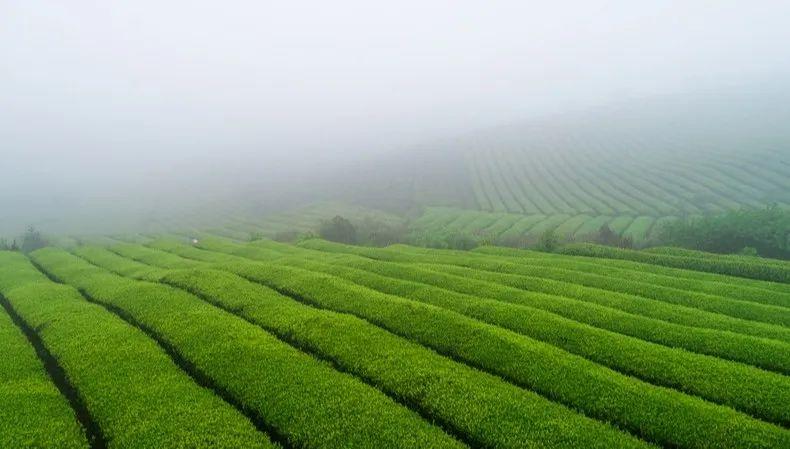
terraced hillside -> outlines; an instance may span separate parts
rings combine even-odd
[[[380,210],[367,208],[339,202],[328,201],[316,203],[274,214],[268,215],[261,219],[236,220],[223,227],[216,228],[221,232],[226,232],[230,230],[244,233],[270,236],[294,231],[301,232],[315,231],[322,220],[329,220],[338,215],[357,222],[372,220],[392,225],[397,225],[403,222],[403,218]]]
[[[465,209],[445,208],[438,214],[446,217],[449,228],[478,234],[496,239],[506,232],[503,243],[513,237],[534,237],[546,229],[553,229],[563,239],[583,239],[606,223],[617,235],[630,236],[636,243],[644,242],[665,223],[681,217],[692,217],[745,208],[763,208],[772,203],[784,208],[790,206],[790,142],[756,145],[746,152],[730,142],[719,148],[710,148],[712,137],[701,144],[689,137],[675,140],[653,136],[647,144],[637,132],[580,126],[575,128],[542,128],[538,131],[520,133],[509,138],[483,140],[487,145],[478,144],[465,152],[467,174],[473,191],[474,207]],[[426,229],[442,227],[438,221],[430,222],[437,215],[430,210],[421,221]],[[489,213],[475,215],[473,210]]]
[[[436,232],[455,232],[467,234],[504,245],[520,244],[537,241],[545,231],[553,230],[557,237],[566,240],[586,241],[596,237],[601,227],[605,225],[619,236],[628,237],[636,244],[644,243],[652,236],[658,234],[663,224],[677,219],[677,216],[655,217],[650,216],[569,214],[533,214],[529,215],[438,207],[426,208],[424,213],[410,225],[415,231]]]
[[[671,97],[637,101],[582,113],[522,122],[474,133],[421,148],[418,155],[396,155],[369,170],[346,194],[371,208],[399,201],[413,210],[429,208],[426,216],[418,220],[419,228],[436,232],[445,231],[439,220],[430,225],[437,207],[447,219],[448,228],[481,235],[503,244],[514,237],[529,239],[540,233],[528,229],[542,219],[547,221],[536,230],[555,229],[561,238],[585,236],[605,223],[618,235],[631,236],[636,243],[647,241],[662,223],[682,217],[693,217],[744,208],[790,207],[790,133],[785,123],[790,119],[786,94],[720,92],[692,97]],[[504,232],[505,239],[495,240]]]
[[[588,448],[790,448],[790,283],[761,280],[747,269],[720,274],[729,262],[698,253],[669,254],[669,249],[639,254],[677,258],[674,266],[660,258],[639,260],[631,252],[607,254],[588,247],[584,256],[541,253],[493,247],[467,252],[428,249],[399,245],[376,249],[309,239],[295,246],[262,239],[248,244],[208,235],[195,243],[182,237],[138,236],[98,239],[95,244],[41,249],[28,255],[0,251],[0,346],[11,349],[20,363],[0,365],[0,414],[15,417],[0,424],[0,440],[16,447],[199,448],[409,448]],[[676,266],[683,257],[699,265]],[[777,263],[772,272],[789,269]]]
[[[586,145],[565,134],[550,135],[538,134],[521,150],[497,149],[468,153],[468,166],[478,208],[486,211],[532,214],[646,215],[656,217],[720,212],[745,207],[759,208],[773,202],[786,207],[790,202],[790,151],[774,149],[744,152],[703,151],[669,145],[664,151],[656,152],[639,149],[639,142],[606,142],[627,151],[605,149],[602,145]]]

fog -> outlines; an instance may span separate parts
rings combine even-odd
[[[288,2],[244,1],[74,1],[0,0],[0,201],[0,234],[14,232],[26,223],[68,222],[74,228],[110,215],[128,224],[129,217],[171,209],[180,202],[195,205],[263,191],[267,198],[310,191],[313,180],[353,175],[360,162],[400,154],[430,142],[523,120],[589,110],[665,95],[693,94],[749,86],[750,92],[779,84],[790,76],[790,3],[783,1],[565,1],[545,2],[511,1]]]

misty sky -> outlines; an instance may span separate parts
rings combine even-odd
[[[6,198],[29,188],[56,189],[166,185],[171,176],[185,178],[211,170],[221,174],[261,166],[261,173],[290,173],[300,166],[322,166],[336,160],[373,156],[390,149],[525,118],[659,94],[786,79],[790,73],[790,1],[402,1],[393,2],[335,1],[83,1],[0,0],[0,159],[6,168],[0,187]]]

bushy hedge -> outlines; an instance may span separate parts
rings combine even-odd
[[[665,244],[719,253],[737,253],[746,248],[753,248],[760,256],[790,259],[790,211],[773,206],[765,209],[746,209],[729,211],[722,214],[684,220],[679,220],[664,226],[661,233],[661,241]]]
[[[530,276],[574,283],[590,287],[644,297],[664,302],[726,315],[738,318],[785,326],[790,326],[790,308],[720,296],[709,293],[687,290],[677,287],[668,287],[635,279],[617,278],[616,277],[564,268],[538,261],[530,262],[525,260],[515,263],[493,259],[459,258],[453,263],[481,270]],[[425,261],[430,261],[430,256],[425,256]]]
[[[790,325],[790,309],[766,304],[760,304],[675,288],[665,287],[635,280],[618,279],[614,281],[611,277],[589,273],[576,272],[565,269],[557,268],[545,263],[529,264],[525,262],[518,264],[496,259],[480,257],[458,257],[410,247],[399,248],[393,247],[381,249],[344,246],[328,242],[308,241],[303,245],[308,248],[351,253],[383,260],[410,262],[443,263],[468,267],[480,270],[526,275],[569,282],[597,288],[636,295],[661,301],[727,315],[732,317],[786,326]]]
[[[582,258],[559,255],[550,255],[540,252],[488,246],[476,248],[475,252],[491,256],[506,257],[512,262],[524,261],[528,263],[538,262],[545,263],[548,259],[552,266],[577,271],[593,273],[612,277],[639,281],[662,286],[677,288],[766,304],[790,307],[790,294],[764,288],[765,286],[750,285],[746,284],[739,279],[728,279],[722,276],[714,278],[681,276],[676,272],[671,275],[646,270],[644,265],[625,267],[618,267],[600,263],[600,258],[594,261]],[[659,248],[653,248],[645,251],[653,252]]]
[[[282,263],[331,274],[384,293],[400,296],[440,307],[541,340],[626,374],[632,375],[657,385],[667,386],[736,408],[759,418],[780,424],[790,423],[790,378],[746,365],[657,344],[593,327],[539,309],[487,299],[483,290],[476,296],[461,294],[448,290],[452,285],[468,281],[461,277],[446,277],[440,288],[413,281],[420,279],[419,269],[392,264],[391,269],[399,278],[387,277],[362,270],[300,258],[296,259],[282,259]],[[746,347],[741,352],[749,352],[754,348]],[[790,363],[786,368],[785,373],[790,372]],[[779,353],[787,362],[789,357]],[[790,344],[784,347],[790,351]]]
[[[176,272],[163,277],[163,282],[186,289],[261,326],[272,333],[333,363],[343,369],[355,374],[414,407],[424,415],[451,428],[476,446],[489,447],[522,447],[535,444],[550,447],[642,447],[646,445],[627,435],[551,402],[539,396],[441,356],[425,348],[352,316],[309,307],[259,284],[252,283],[231,273],[202,269]],[[567,433],[569,425],[578,431]]]
[[[316,240],[302,243],[301,247],[339,254],[352,254],[378,260],[417,263],[429,263],[447,265],[454,265],[473,268],[473,273],[478,276],[499,274],[504,279],[510,279],[504,275],[516,273],[531,290],[579,299],[637,314],[684,325],[732,331],[754,336],[776,339],[790,343],[790,328],[756,321],[751,321],[698,309],[694,310],[679,304],[657,301],[631,294],[576,284],[571,273],[566,280],[556,280],[545,277],[529,276],[525,275],[517,264],[494,260],[489,260],[474,253],[462,252],[450,254],[446,251],[441,251],[402,246],[379,249],[337,244],[330,242]],[[615,288],[615,279],[611,279],[607,286]],[[549,268],[546,272],[551,273],[549,262],[541,265]]]
[[[725,260],[714,258],[702,258],[653,253],[644,251],[629,250],[582,243],[567,245],[560,249],[561,254],[609,258],[613,258],[630,260],[678,268],[696,270],[777,282],[790,283],[790,269],[782,267],[750,260],[746,258],[740,261],[736,260]]]
[[[211,262],[219,262],[239,260],[243,260],[242,258],[222,253],[207,251],[188,245],[173,239],[160,238],[155,240],[147,245],[147,247],[164,251],[170,252],[185,258],[198,261]],[[256,241],[249,244],[252,245],[256,244]]]
[[[653,274],[680,279],[698,280],[743,287],[760,290],[766,294],[772,293],[780,293],[785,297],[790,294],[790,284],[786,284],[703,271],[671,267],[630,260],[623,258],[612,258],[588,256],[577,256],[518,250],[499,247],[477,247],[473,252],[492,253],[496,255],[507,255],[521,257],[521,254],[512,254],[511,250],[525,253],[529,253],[529,258],[564,258],[589,264],[594,264],[603,268],[616,268],[628,270],[640,273]],[[649,253],[662,247],[658,247],[640,251],[642,253]],[[575,248],[582,245],[574,245]]]
[[[425,264],[410,266],[358,258],[342,254],[323,253],[268,241],[255,243],[256,250],[247,245],[244,252],[252,259],[271,260],[275,253],[285,258],[285,253],[314,261],[320,261],[357,268],[395,278],[426,283],[483,298],[487,297],[544,310],[581,322],[645,340],[738,361],[781,373],[790,373],[790,329],[767,324],[736,319],[721,315],[667,304],[635,296],[620,294],[553,280],[476,270],[460,267]],[[238,252],[240,244],[226,243],[220,248],[229,252]],[[670,322],[646,318],[654,314]],[[782,341],[771,341],[753,336],[777,338]],[[727,330],[732,332],[720,332],[714,329]],[[623,312],[609,308],[621,308]]]
[[[589,416],[608,421],[660,445],[690,448],[719,448],[780,447],[790,445],[790,433],[786,429],[760,421],[726,407],[709,403],[698,398],[636,380],[555,347],[441,308],[378,292],[339,278],[273,263],[227,263],[220,267],[259,282],[320,307],[353,314],[446,355],[493,373],[559,402],[582,411]]]
[[[205,378],[262,422],[276,436],[296,447],[342,448],[359,447],[404,447],[425,448],[462,447],[461,443],[378,391],[349,375],[339,372],[281,341],[258,327],[200,300],[193,295],[169,286],[120,277],[60,250],[42,250],[33,254],[35,261],[51,274],[81,289],[94,300],[117,310],[129,320],[144,328],[191,366],[195,374]],[[234,447],[248,447],[241,444]]]
[[[627,278],[619,277],[603,272],[585,272],[560,264],[548,264],[541,260],[520,259],[517,264],[512,260],[489,257],[448,257],[445,253],[427,252],[411,247],[403,247],[398,249],[409,254],[417,254],[425,260],[431,259],[441,263],[455,264],[483,270],[527,275],[577,283],[582,285],[631,294],[675,304],[687,306],[740,318],[782,325],[790,325],[790,310],[782,299],[764,299],[756,301],[749,301],[721,296],[712,292],[702,292],[684,289],[682,285],[666,286],[637,277]]]
[[[186,441],[194,448],[265,448],[273,446],[265,435],[257,431],[250,421],[208,390],[202,388],[180,369],[154,341],[101,307],[88,302],[72,287],[52,283],[25,259],[3,260],[0,264],[3,294],[14,309],[28,325],[36,330],[44,345],[57,360],[104,436],[109,448],[183,448]],[[34,252],[32,256],[38,261],[59,257],[58,250],[45,249]],[[70,264],[73,257],[68,256],[62,263]],[[61,447],[54,444],[36,447]]]
[[[74,411],[48,375],[34,348],[26,338],[21,329],[14,324],[10,315],[0,306],[0,380],[0,447],[7,448],[39,447],[43,448],[54,447],[66,449],[88,449],[88,442],[84,432],[77,420]],[[26,262],[23,257],[0,252],[0,277],[8,277],[9,270]],[[12,287],[0,291],[0,295],[7,293]],[[0,302],[8,303],[0,296]]]

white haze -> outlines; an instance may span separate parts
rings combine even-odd
[[[399,1],[395,2],[345,1],[84,1],[0,0],[0,201],[0,226],[39,221],[43,209],[56,221],[60,207],[142,211],[151,205],[166,208],[173,198],[214,195],[218,198],[268,183],[305,188],[316,175],[420,143],[511,122],[658,95],[779,82],[790,76],[790,4],[786,1]]]

